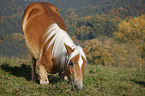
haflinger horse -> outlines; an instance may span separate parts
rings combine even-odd
[[[80,46],[76,46],[73,42],[69,35],[66,32],[66,28],[64,23],[59,13],[58,9],[54,6],[48,3],[40,3],[36,2],[29,5],[26,9],[23,16],[22,25],[22,31],[23,29],[26,44],[30,52],[31,57],[32,73],[32,79],[34,82],[37,78],[36,77],[38,73],[40,84],[48,84],[49,82],[47,75],[47,73],[53,74],[57,73],[62,74],[59,76],[64,77],[63,75],[67,76],[70,83],[72,83],[74,89],[82,89],[83,87],[83,74],[85,66],[87,62],[85,55],[85,53],[91,48],[86,48],[83,50]]]

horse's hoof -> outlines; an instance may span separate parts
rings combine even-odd
[[[44,84],[42,85],[47,84],[49,84],[49,81],[47,80],[43,81],[45,80],[40,80],[40,84]]]

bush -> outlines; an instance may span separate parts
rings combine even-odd
[[[130,43],[122,44],[124,43],[119,43],[115,42],[112,38],[106,38],[106,40],[102,41],[96,38],[95,39],[87,40],[84,42],[85,47],[90,47],[90,46],[92,47],[90,51],[87,55],[87,59],[90,64],[101,65],[109,65],[118,67],[135,68],[139,69],[139,67],[137,57],[138,53],[137,52],[137,47],[134,45]],[[145,66],[142,66],[142,69],[145,69]]]

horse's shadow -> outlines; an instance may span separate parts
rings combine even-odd
[[[132,79],[134,80],[130,80],[132,81],[139,85],[142,85],[140,86],[145,87],[145,82],[143,81],[139,81]]]
[[[31,66],[29,65],[27,65],[23,63],[19,66],[11,66],[6,62],[4,63],[0,66],[3,71],[7,72],[12,75],[18,77],[24,77],[27,81],[31,81]],[[54,75],[49,75],[48,78],[50,83],[53,84],[54,84],[60,81],[60,78],[58,77],[52,76]],[[38,83],[39,83],[37,79],[35,82]]]
[[[2,70],[11,74],[12,75],[19,77],[25,77],[26,79],[26,80],[30,81],[31,79],[31,69],[30,65],[27,65],[23,63],[19,66],[11,66],[6,62],[2,64],[1,67]]]

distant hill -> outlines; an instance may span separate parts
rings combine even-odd
[[[141,11],[145,9],[145,1],[143,0],[1,0],[0,7],[0,17],[3,16],[13,16],[15,14],[22,14],[24,10],[30,3],[37,2],[48,2],[56,6],[61,12],[62,16],[64,16],[68,13],[69,9],[74,9],[76,14],[82,17],[89,16],[87,15],[102,14],[109,14],[109,13],[112,8],[119,9],[121,7],[129,11],[125,14],[131,16],[133,16],[140,15],[136,13],[138,13],[138,11]],[[140,14],[142,14],[141,12]]]
[[[1,0],[0,7],[0,39],[1,39],[5,36],[10,35],[14,33],[22,33],[21,27],[22,17],[24,11],[27,6],[32,3],[37,1],[38,2],[48,2],[56,6],[60,11],[60,13],[64,19],[71,15],[81,17],[92,16],[98,14],[106,14],[108,15],[113,14],[114,15],[118,14],[123,15],[122,18],[128,17],[130,16],[132,17],[140,15],[145,13],[145,1],[143,0]],[[70,30],[72,29],[67,29]]]
[[[25,45],[24,40],[20,40],[16,41],[9,38],[11,38],[16,36],[15,34],[19,34],[17,36],[19,36],[23,35],[23,33],[21,29],[22,16],[25,9],[28,5],[34,2],[48,2],[56,6],[59,10],[62,17],[63,18],[67,28],[68,32],[71,36],[71,37],[76,38],[80,40],[80,37],[82,37],[81,40],[85,40],[95,38],[98,36],[103,35],[110,37],[111,35],[116,29],[117,24],[123,19],[138,16],[145,14],[145,0],[1,0],[0,3],[0,55],[3,56],[10,56],[8,57],[15,56],[20,56],[21,52],[25,52],[21,50],[25,50],[26,46],[21,45]],[[83,34],[87,34],[83,38],[81,34],[77,32],[84,30],[84,32],[89,31],[91,32],[87,33],[83,33]],[[14,54],[12,53],[15,52]]]

